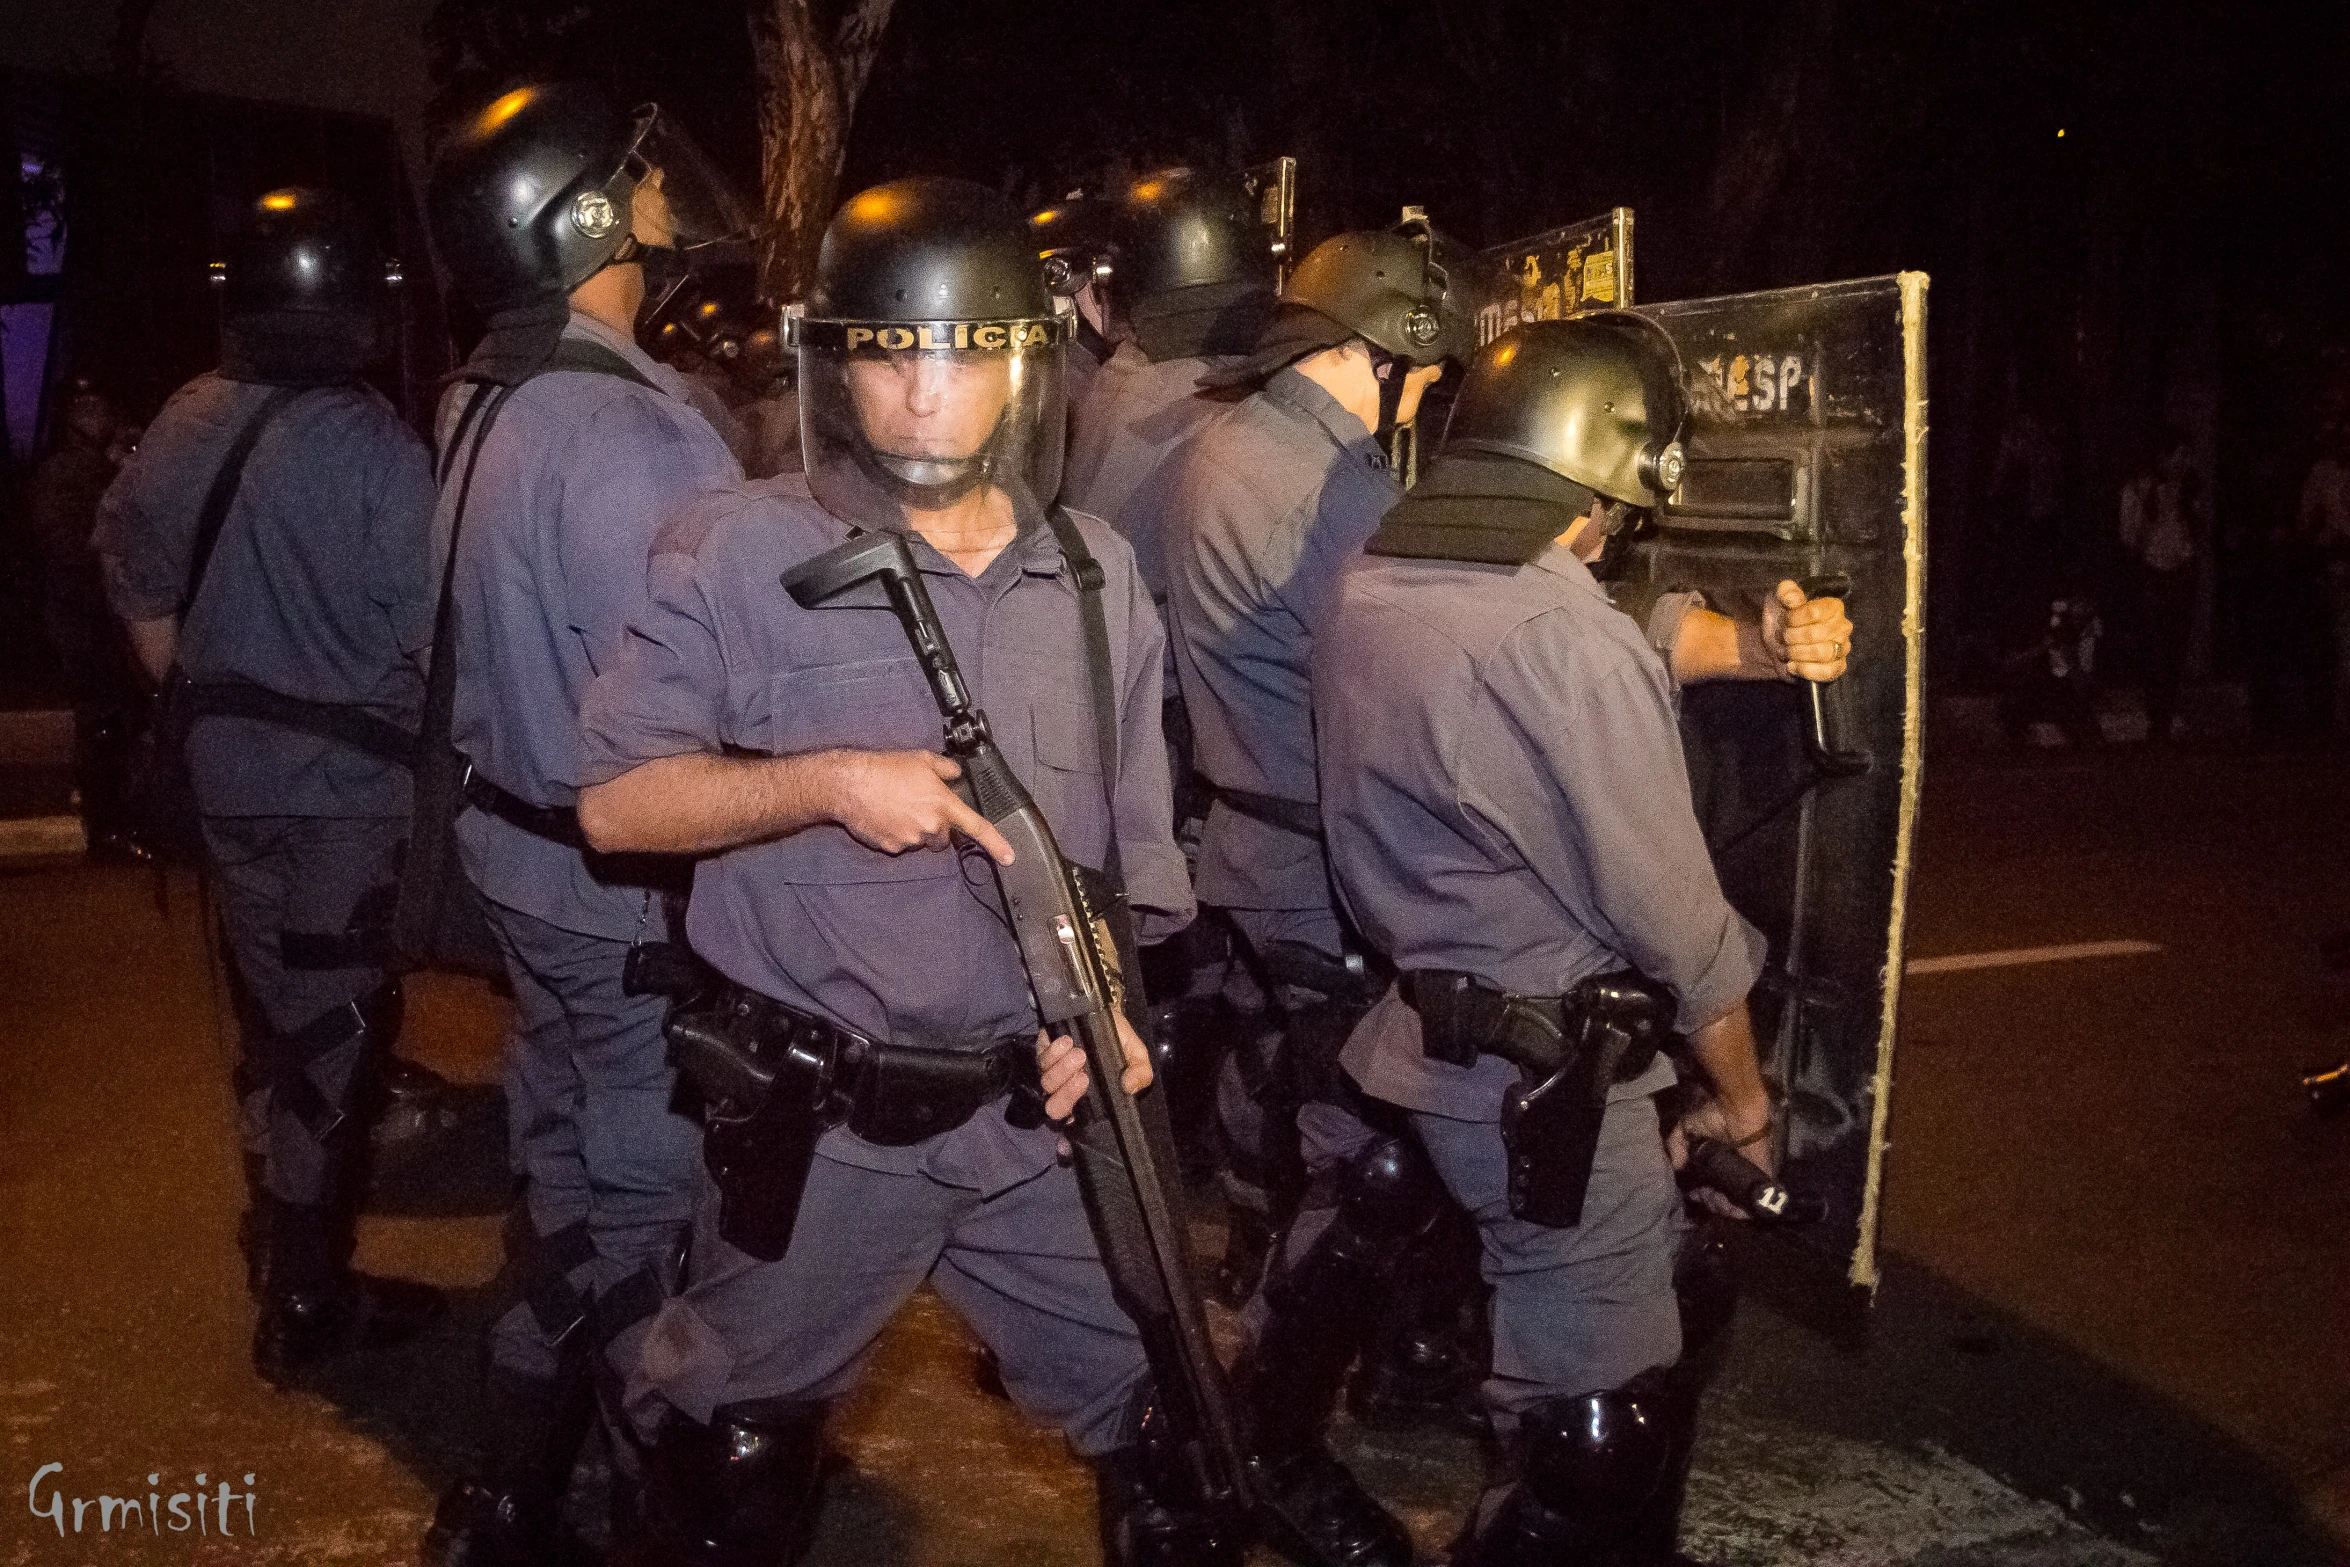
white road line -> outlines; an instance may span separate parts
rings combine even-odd
[[[2161,945],[2140,940],[2112,940],[1914,959],[1906,964],[1905,974],[1915,976],[2096,958],[2138,956],[2162,952]]]

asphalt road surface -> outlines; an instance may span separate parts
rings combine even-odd
[[[1928,967],[1910,980],[1894,1102],[1885,1281],[1863,1343],[1814,1330],[1799,1299],[1750,1291],[1730,1369],[1713,1391],[1684,1547],[1722,1567],[2334,1562],[2350,1522],[2350,1120],[2318,1122],[2297,1097],[2296,1073],[2350,1047],[2350,978],[2324,972],[2316,938],[2350,926],[2350,794],[2339,757],[2116,754],[1938,764],[1929,779],[1910,954],[1929,960],[2128,942],[2126,954]],[[24,861],[0,874],[0,1563],[408,1563],[438,1487],[465,1465],[477,1353],[497,1265],[496,997],[459,981],[420,982],[404,1050],[472,1086],[427,1134],[388,1142],[362,1262],[451,1286],[459,1307],[446,1331],[371,1362],[335,1365],[310,1392],[270,1393],[246,1365],[250,1318],[233,1241],[240,1195],[219,1010],[191,882],[136,870]],[[1060,1446],[975,1388],[969,1345],[949,1314],[925,1296],[885,1336],[866,1386],[836,1417],[837,1465],[815,1563],[918,1567],[1071,1567],[1091,1561],[1091,1483]],[[1466,1440],[1340,1435],[1365,1477],[1409,1516],[1433,1560],[1477,1481],[1479,1455]],[[164,1507],[155,1531],[97,1500],[154,1492]],[[199,1476],[229,1507],[170,1512]],[[591,1460],[576,1493],[592,1503],[600,1475]]]

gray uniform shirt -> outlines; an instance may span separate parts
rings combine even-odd
[[[778,755],[833,748],[943,750],[941,718],[900,625],[874,582],[813,610],[799,608],[778,582],[784,571],[846,540],[850,529],[818,506],[797,474],[751,483],[692,501],[664,528],[651,565],[650,596],[616,664],[592,684],[583,718],[586,781],[607,780],[655,758],[733,748]],[[700,861],[687,923],[693,948],[738,983],[876,1038],[949,1049],[1034,1033],[1037,1014],[987,859],[974,848],[878,853],[829,822]],[[1171,788],[1159,722],[1161,630],[1124,544],[1098,519],[1076,519],[1100,565],[1122,740],[1105,790],[1075,584],[1043,519],[1023,517],[1021,535],[975,580],[916,536],[911,545],[963,674],[1009,763],[1034,794],[1064,852],[1086,865],[1103,865],[1114,815],[1125,882],[1146,941],[1178,929],[1193,913],[1183,858],[1173,842]],[[876,1149],[838,1130],[825,1143],[832,1156],[899,1173],[917,1167],[921,1149]],[[1019,1168],[1031,1173],[1052,1156],[1050,1138],[1020,1140]],[[1002,1138],[1001,1116],[979,1116],[973,1136]]]
[[[1140,493],[1162,462],[1187,436],[1226,405],[1201,394],[1199,376],[1233,361],[1223,357],[1186,357],[1153,363],[1133,341],[1127,341],[1095,372],[1083,396],[1072,402],[1069,451],[1062,491],[1064,504],[1107,520],[1133,546],[1138,568],[1156,603],[1165,606],[1167,590],[1164,560],[1165,509],[1156,496]]]
[[[1177,669],[1194,730],[1200,772],[1218,786],[1311,803],[1317,798],[1309,684],[1311,651],[1343,564],[1356,555],[1401,493],[1371,432],[1319,386],[1291,368],[1275,375],[1263,389],[1199,428],[1161,478],[1170,517],[1168,568]],[[1327,908],[1332,897],[1321,847],[1315,840],[1240,814],[1219,801],[1205,826],[1198,871],[1200,899],[1226,908],[1296,910]]]
[[[1332,866],[1347,909],[1371,941],[1400,967],[1466,970],[1519,994],[1559,994],[1584,977],[1628,964],[1670,988],[1685,1026],[1715,1020],[1746,996],[1760,970],[1765,940],[1726,903],[1695,817],[1676,721],[1676,687],[1638,625],[1612,608],[1585,565],[1555,545],[1522,569],[1362,556],[1344,574],[1337,605],[1316,649],[1315,716],[1321,747],[1321,804]],[[1425,1059],[1416,1015],[1392,992],[1353,1034],[1342,1060],[1368,1093],[1410,1108],[1467,1119],[1493,1120],[1517,1069],[1489,1056],[1468,1070]],[[1645,1078],[1617,1087],[1618,1095],[1652,1092],[1672,1081],[1662,1060]]]
[[[430,641],[435,592],[431,463],[424,445],[380,395],[363,385],[308,388],[282,409],[250,453],[198,595],[179,632],[178,665],[194,681],[244,681],[305,701],[359,706],[413,729],[422,700],[422,659]],[[111,607],[124,620],[154,620],[174,613],[186,588],[201,508],[227,450],[275,388],[206,373],[174,393],[99,502],[94,531]],[[214,716],[195,725],[188,753],[201,809],[223,816],[396,817],[410,808],[406,769],[324,738],[253,720]]]
[[[603,373],[556,371],[533,378],[510,398],[479,455],[459,541],[454,590],[458,668],[453,742],[491,782],[535,805],[570,806],[582,781],[578,713],[590,679],[613,659],[627,619],[643,601],[650,546],[663,514],[698,489],[740,481],[740,471],[724,442],[689,404],[680,378],[642,353],[630,338],[576,313],[566,331],[618,353],[661,391]],[[643,890],[605,881],[581,854],[476,809],[461,814],[456,830],[468,875],[495,901],[581,934],[628,940],[640,930],[647,909]],[[442,495],[443,527],[454,507],[465,457],[460,452]],[[467,388],[459,386],[443,409],[444,439]]]

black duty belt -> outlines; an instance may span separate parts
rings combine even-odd
[[[1213,786],[1214,797],[1239,814],[1308,838],[1319,840],[1323,837],[1318,805],[1313,802],[1219,786]]]
[[[1613,1062],[1612,1081],[1628,1081],[1646,1071],[1671,1030],[1672,1002],[1662,988],[1629,970],[1588,979],[1566,994],[1546,995],[1512,993],[1472,973],[1439,969],[1406,970],[1399,978],[1398,992],[1420,1017],[1423,1052],[1430,1058],[1466,1068],[1484,1053],[1501,1056],[1532,1072],[1556,1070],[1557,1061],[1525,1058],[1553,1041],[1577,1041],[1589,1031],[1614,1025],[1630,1039]]]
[[[717,994],[677,1010],[667,1030],[680,1072],[702,1092],[716,1120],[753,1120],[778,1090],[807,1105],[826,1126],[844,1125],[861,1139],[883,1146],[905,1146],[956,1129],[987,1105],[1011,1095],[1006,1118],[1023,1127],[1042,1124],[1043,1099],[1032,1037],[1005,1036],[963,1047],[915,1047],[876,1040],[726,980]]]
[[[1489,1053],[1518,1067],[1518,1081],[1503,1097],[1498,1122],[1507,1160],[1509,1210],[1520,1219],[1555,1227],[1579,1225],[1612,1088],[1645,1073],[1672,1032],[1675,1002],[1661,986],[1630,969],[1586,977],[1561,996],[1510,993],[1473,974],[1425,968],[1403,974],[1399,991],[1420,1016],[1424,1052],[1431,1058],[1466,1067]]]
[[[536,805],[515,795],[486,778],[468,761],[465,766],[460,787],[466,803],[537,837],[583,852],[587,849],[575,808]]]

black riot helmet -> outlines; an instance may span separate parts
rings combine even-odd
[[[1155,362],[1195,355],[1245,353],[1252,349],[1271,310],[1288,241],[1289,185],[1261,169],[1246,173],[1174,167],[1153,172],[1131,183],[1118,202],[1110,287],[1111,299],[1144,353]]]
[[[648,292],[659,304],[683,277],[684,258],[751,233],[747,209],[688,136],[652,104],[621,113],[595,88],[579,82],[515,88],[461,123],[436,151],[426,200],[435,243],[468,301],[490,313],[568,294],[608,264],[676,258],[671,277],[648,281]],[[648,187],[660,193],[657,205],[644,196]]]
[[[1455,397],[1444,453],[1485,453],[1531,462],[1615,502],[1642,508],[1657,506],[1678,486],[1684,460],[1679,438],[1687,411],[1687,395],[1677,348],[1661,327],[1631,312],[1608,311],[1565,320],[1524,323],[1480,351]]]
[[[389,288],[399,278],[356,206],[338,192],[289,186],[260,196],[242,222],[225,261],[214,263],[212,275],[220,287],[223,327],[223,370],[233,378],[281,384],[308,384],[349,378],[374,357],[380,343]]]
[[[824,233],[809,299],[786,314],[787,339],[798,355],[803,445],[811,491],[834,515],[875,526],[902,527],[906,511],[941,511],[986,484],[1007,492],[1026,515],[1036,513],[1058,491],[1065,420],[1062,360],[1075,312],[1050,292],[1030,230],[1002,198],[985,186],[956,179],[910,178],[869,189],[847,202]]]
[[[1465,356],[1474,342],[1472,315],[1424,239],[1383,231],[1353,231],[1325,240],[1304,259],[1281,293],[1279,310],[1260,332],[1253,351],[1242,363],[1201,377],[1203,385],[1217,386],[1250,383],[1313,353],[1361,338],[1379,359],[1414,368]],[[1401,379],[1382,366],[1389,397],[1394,397]]]
[[[1115,208],[1111,203],[1075,190],[1067,196],[1028,216],[1029,234],[1043,264],[1045,282],[1055,295],[1073,298],[1088,285],[1107,281],[1111,268],[1110,254]]]
[[[1337,321],[1381,351],[1416,366],[1464,356],[1473,342],[1471,320],[1426,243],[1413,237],[1382,231],[1357,231],[1328,239],[1305,258],[1284,290],[1283,301],[1310,308]]]
[[[1532,559],[1601,500],[1604,532],[1621,532],[1635,509],[1657,506],[1678,486],[1684,462],[1679,437],[1688,411],[1682,365],[1670,336],[1646,318],[1627,312],[1600,312],[1574,318],[1523,323],[1479,350],[1461,381],[1441,453],[1402,502],[1390,510],[1366,549],[1375,554],[1519,564]]]

